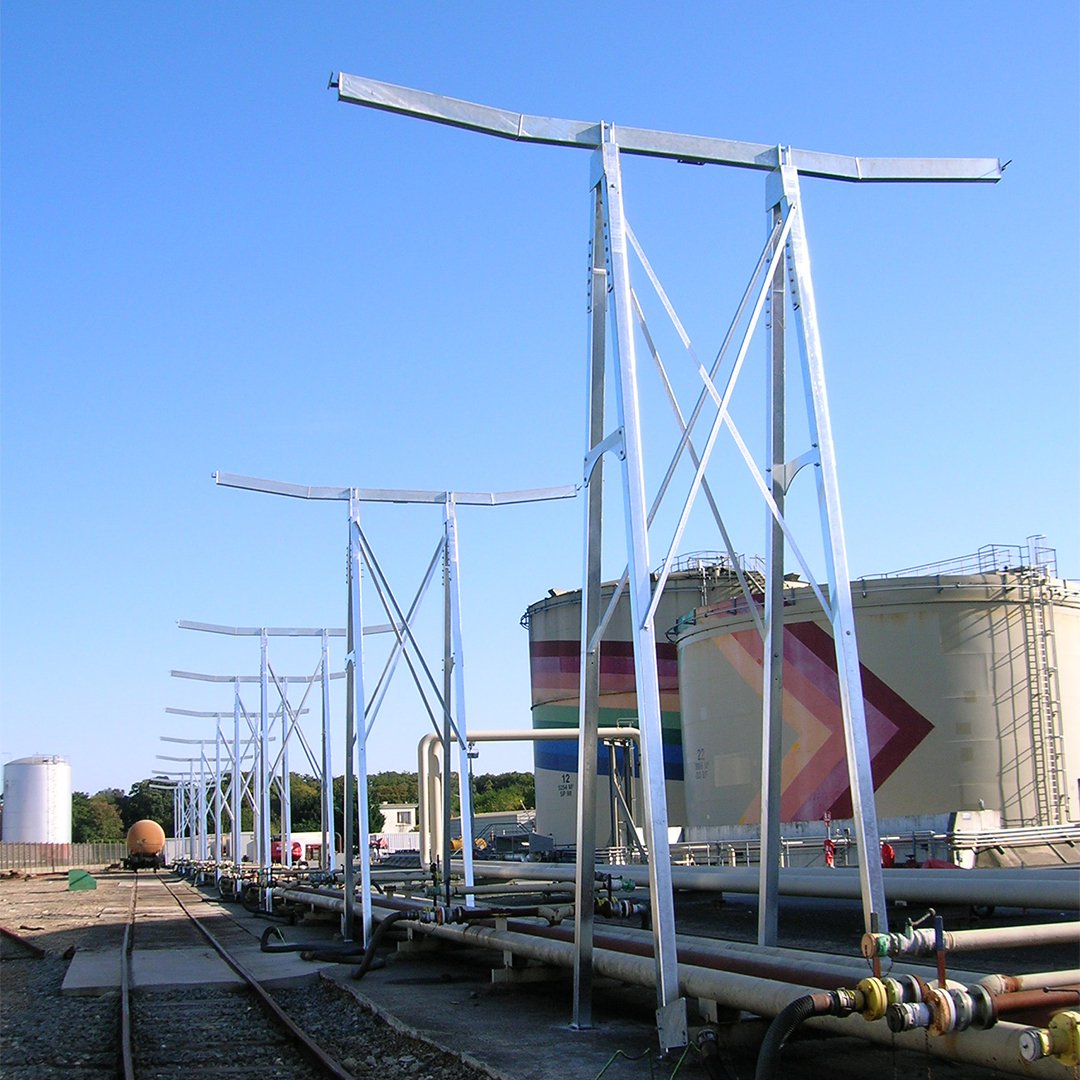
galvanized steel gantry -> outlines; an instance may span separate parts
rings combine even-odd
[[[727,427],[768,509],[766,592],[762,611],[740,572],[740,584],[764,643],[762,791],[762,845],[758,939],[761,945],[775,944],[778,888],[782,665],[782,606],[785,545],[791,550],[833,627],[857,842],[861,851],[878,851],[879,842],[849,576],[820,337],[799,184],[799,174],[849,182],[997,182],[1003,173],[998,158],[863,158],[591,122],[531,116],[342,73],[330,79],[339,100],[513,140],[591,150],[589,409],[583,481],[586,490],[580,705],[574,1023],[591,1025],[593,874],[595,839],[595,804],[600,640],[623,588],[628,588],[632,615],[660,1042],[664,1051],[687,1043],[686,1008],[679,991],[670,869],[654,616],[697,493],[704,489],[733,566],[740,565],[704,472],[721,429]],[[714,364],[706,370],[624,216],[620,155],[632,154],[765,171],[767,240]],[[639,323],[674,410],[682,437],[653,504],[646,504],[634,322]],[[629,251],[632,247],[701,377],[703,387],[687,422],[680,411],[631,284]],[[730,399],[762,312],[767,310],[767,393],[770,417],[763,476],[728,411]],[[628,561],[620,585],[602,616],[599,603],[602,457],[611,450],[620,460]],[[817,583],[784,516],[784,497],[796,475],[807,465],[815,469],[828,592]],[[806,385],[810,448],[788,459],[785,444],[785,277],[789,282]],[[650,574],[649,527],[683,453],[688,451],[695,470],[654,589]],[[881,867],[873,859],[861,859],[859,871],[866,932],[888,932]],[[611,332],[617,427],[604,433],[608,295],[613,309]],[[716,411],[700,452],[691,441],[692,430],[710,398]],[[738,329],[742,335],[722,391],[715,382]]]

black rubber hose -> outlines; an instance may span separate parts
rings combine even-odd
[[[409,910],[401,910],[393,912],[381,921],[372,936],[360,965],[352,974],[352,979],[360,980],[372,966],[375,956],[376,949],[389,928],[398,921],[409,918],[415,918],[417,913]]]
[[[767,1031],[758,1056],[754,1080],[774,1080],[781,1052],[787,1040],[801,1022],[813,1016],[822,1015],[833,1015],[839,1012],[839,1002],[833,993],[822,992],[803,996],[786,1005],[775,1018]]]
[[[270,944],[269,939],[272,934],[281,934],[276,925],[269,925],[260,937],[260,951],[266,953],[277,953],[300,952],[304,960],[311,959],[317,960],[328,959],[349,961],[364,951],[363,946],[354,942],[335,944],[296,943],[282,942],[278,944]]]

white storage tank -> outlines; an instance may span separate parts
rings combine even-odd
[[[877,812],[883,819],[991,810],[1006,827],[1054,825],[1077,819],[1080,772],[1080,588],[1039,568],[1016,566],[988,573],[918,574],[852,581]],[[720,839],[733,827],[760,821],[762,643],[741,599],[701,608],[679,626],[678,649],[688,840]],[[831,629],[810,589],[793,585],[785,594],[783,745],[781,821],[810,822],[851,817],[851,808]]]
[[[40,755],[15,760],[4,764],[4,797],[2,839],[7,842],[70,844],[72,831],[71,814],[72,801],[71,768],[67,759],[59,756]]]

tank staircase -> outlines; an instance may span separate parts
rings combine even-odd
[[[1027,582],[1027,602],[1023,604],[1029,692],[1033,782],[1038,826],[1064,825],[1069,819],[1069,797],[1066,777],[1053,615],[1053,594],[1051,582],[1054,570],[1051,550],[1038,545],[1039,536],[1029,539],[1029,564],[1024,571]]]

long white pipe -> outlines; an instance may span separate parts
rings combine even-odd
[[[677,936],[678,944],[714,956],[719,960],[742,957],[775,959],[795,967],[803,965],[844,978],[850,977],[853,986],[867,974],[867,967],[864,958],[812,952],[781,947],[765,947],[752,943],[728,941],[683,934]],[[949,967],[949,980],[969,985],[979,982],[995,993],[1050,987],[1070,986],[1080,982],[1080,970],[1055,971],[1023,975],[992,975]],[[322,910],[341,912],[342,900],[325,892],[285,889],[276,894],[286,901],[306,904]],[[651,933],[618,924],[604,924],[600,933],[632,942],[651,943]],[[933,982],[937,974],[924,966],[897,962],[890,966],[890,975],[897,976],[907,974],[917,975],[928,982]]]
[[[1074,945],[1074,956],[1080,943],[1080,922],[943,931],[943,946],[947,952],[970,951],[1018,946],[1063,945]],[[900,947],[894,955],[929,956],[935,953],[935,930],[923,928],[915,930],[911,938],[889,935],[890,939],[895,939]]]
[[[993,994],[1074,986],[1080,983],[1080,968],[1060,971],[1027,974],[1015,976],[991,975],[984,977],[978,981]]]
[[[442,816],[438,809],[441,805],[441,777],[439,765],[440,738],[434,733],[428,733],[418,742],[418,795],[419,801],[418,826],[422,866],[435,861],[442,848]],[[466,732],[465,743],[527,741],[577,741],[580,729],[575,728],[547,728],[475,730]],[[635,728],[599,728],[598,735],[599,740],[639,740],[639,731]]]
[[[1080,911],[1080,870],[1070,875],[1041,875],[1039,871],[987,870],[932,870],[896,869],[883,871],[887,899],[921,903],[948,902]],[[856,900],[860,895],[857,873],[842,869],[787,869],[780,870],[780,894]],[[671,866],[674,887],[706,891],[757,894],[759,876],[754,868]],[[543,880],[572,877],[575,869],[568,864],[485,863],[476,871],[489,878]],[[640,865],[597,865],[596,872],[646,885],[648,881],[648,868]]]
[[[761,946],[755,943],[716,939],[678,933],[677,943],[720,958],[735,956],[774,958],[794,966],[807,965],[819,970],[834,968],[853,978],[853,985],[868,974],[867,961],[861,956],[848,956],[775,946]],[[651,932],[619,924],[600,924],[597,932],[631,941],[651,941]],[[888,969],[890,975],[914,974],[929,982],[936,980],[936,971],[915,963],[894,962]],[[987,978],[986,973],[958,969],[949,964],[948,978],[967,985]],[[1069,985],[1067,978],[1065,982],[1041,982],[1037,986]],[[1026,988],[1037,987],[1033,976],[1026,976],[1030,981]],[[1057,973],[1050,973],[1045,977],[1053,978]]]
[[[579,736],[579,728],[559,727],[560,728],[520,729],[497,729],[466,732],[466,742],[541,741],[576,741]],[[626,727],[600,727],[597,732],[598,740],[610,740],[626,739],[636,741],[640,738],[638,729]]]

